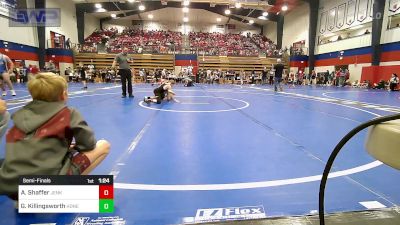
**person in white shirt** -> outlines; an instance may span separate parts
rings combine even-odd
[[[399,79],[396,73],[392,73],[392,75],[389,81],[389,87],[390,87],[389,91],[395,91],[397,86],[399,83]]]

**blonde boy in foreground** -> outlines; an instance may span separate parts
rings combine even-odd
[[[85,175],[90,173],[107,155],[111,145],[105,140],[96,141],[92,130],[85,121],[77,110],[67,107],[66,102],[68,97],[67,90],[67,83],[62,77],[51,74],[38,74],[35,78],[28,82],[28,88],[33,100],[21,109],[16,112],[11,116],[15,124],[8,132],[6,136],[6,152],[5,159],[0,169],[0,195],[7,195],[12,199],[16,200],[18,196],[18,179],[20,175]],[[70,146],[74,139],[75,145]]]

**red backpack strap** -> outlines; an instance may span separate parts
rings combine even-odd
[[[72,140],[73,134],[72,136],[72,131],[70,128],[71,115],[71,111],[66,107],[65,107],[52,117],[52,118],[42,125],[35,131],[34,138],[44,139],[45,138],[53,138],[66,139],[70,143]],[[14,143],[22,140],[27,136],[25,132],[14,125],[8,132],[6,136],[6,143]]]
[[[56,114],[49,120],[37,129],[34,136],[36,138],[44,138],[55,137],[61,139],[71,139],[72,141],[72,131],[70,128],[71,115],[71,111],[66,107],[65,107]]]
[[[13,126],[7,133],[6,138],[6,142],[9,143],[15,143],[15,142],[23,140],[26,136],[26,134],[21,130],[15,126]]]

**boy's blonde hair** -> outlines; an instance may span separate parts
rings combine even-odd
[[[34,100],[39,100],[43,101],[52,102],[60,101],[60,97],[64,95],[64,91],[66,91],[68,87],[66,80],[60,76],[56,75],[52,73],[38,73],[33,80],[28,81],[28,89],[31,95]]]

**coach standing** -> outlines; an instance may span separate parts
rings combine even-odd
[[[279,91],[283,91],[281,83],[282,79],[282,77],[284,66],[282,63],[282,61],[279,57],[277,60],[277,64],[274,66],[275,74],[275,79],[274,88],[275,92],[277,92],[279,86]]]
[[[129,63],[131,61],[128,56],[128,50],[127,48],[123,48],[122,52],[116,55],[116,56],[113,63],[112,68],[115,68],[117,62],[119,65],[119,71],[118,73],[121,77],[122,89],[122,98],[126,98],[126,82],[128,82],[128,93],[130,98],[134,97],[132,93],[132,76],[131,69]]]

